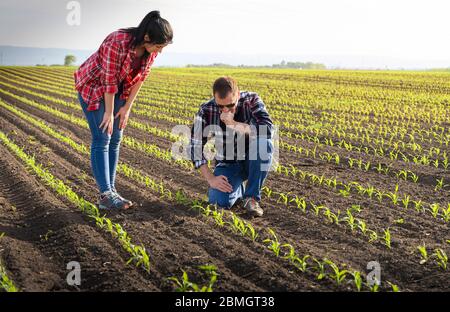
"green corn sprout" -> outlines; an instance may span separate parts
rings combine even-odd
[[[388,228],[384,230],[383,231],[384,235],[383,239],[384,241],[384,245],[390,249],[391,249],[391,238],[390,229]]]
[[[345,221],[350,228],[352,232],[354,232],[356,225],[356,221],[350,209],[347,209],[346,214],[348,215],[341,220],[344,221]]]
[[[307,204],[304,198],[299,198],[295,195],[296,196],[289,201],[291,202],[295,202],[295,205],[296,203],[298,209],[300,209],[304,212],[306,212],[306,208]]]
[[[374,242],[378,240],[378,234],[374,231],[369,229],[365,231],[370,234],[369,235],[369,243],[370,243]]]
[[[263,241],[265,243],[269,243],[268,249],[272,251],[276,256],[277,257],[279,257],[280,253],[281,246],[275,233],[270,227],[268,230],[269,234],[274,238],[272,239],[268,238]]]
[[[249,235],[252,240],[255,241],[258,236],[258,234],[254,228],[251,223],[244,221],[246,226],[248,230]]]
[[[216,273],[217,267],[210,265],[207,266],[199,266],[199,269],[207,273],[210,277],[210,282],[206,285],[201,287],[195,283],[189,280],[188,275],[186,271],[182,270],[183,273],[180,281],[177,277],[169,277],[168,280],[174,282],[175,292],[185,292],[189,291],[198,292],[212,292],[213,288],[212,288],[217,279],[218,274]]]
[[[386,197],[390,198],[393,204],[396,205],[398,204],[399,198],[398,194],[396,193],[388,192],[387,194],[386,192]]]
[[[393,292],[399,292],[399,287],[395,284],[392,283],[388,281],[386,282],[390,285]]]
[[[347,274],[349,274],[350,273],[346,270],[340,270],[338,266],[332,261],[327,259],[324,259],[324,263],[328,264],[333,271],[334,272],[334,276],[333,274],[332,277],[336,282],[337,285],[339,286],[345,278]]]
[[[9,278],[5,269],[1,262],[0,263],[0,289],[3,289],[7,292],[18,292],[19,290]]]
[[[318,216],[320,212],[320,210],[325,209],[326,207],[322,205],[316,205],[313,203],[311,203],[311,205],[313,209],[316,216]]]
[[[283,202],[282,203],[287,206],[288,202],[288,195],[284,193],[280,193],[282,192],[278,193],[279,197],[277,201],[277,203]]]
[[[271,189],[266,186],[264,186],[263,188],[262,186],[261,192],[262,190],[265,194],[267,198],[271,198],[271,196],[273,192]]]
[[[358,227],[359,230],[365,235],[366,235],[367,229],[367,227],[366,222],[360,219],[357,219]]]
[[[433,217],[435,218],[439,215],[440,205],[437,203],[432,203],[434,204],[430,204],[430,211]]]
[[[444,221],[448,223],[449,221],[450,223],[450,204],[449,202],[447,208],[442,207],[442,214]]]
[[[360,292],[362,288],[362,283],[363,285],[361,274],[359,271],[355,271],[350,274],[353,276],[353,280],[358,292]]]
[[[422,264],[426,263],[428,260],[428,253],[425,245],[421,245],[417,246],[417,248],[419,251],[421,255],[421,259],[419,263]]]
[[[408,195],[404,195],[404,198],[402,200],[403,205],[405,209],[409,209],[408,208],[410,201],[410,196]]]
[[[380,203],[381,203],[383,198],[385,195],[385,193],[383,191],[377,190],[374,192],[376,193],[376,197],[377,197]]]
[[[419,176],[413,172],[412,171],[408,171],[413,182],[416,183],[418,182]]]
[[[328,218],[326,219],[332,223],[339,224],[339,219],[340,211],[339,209],[337,214],[334,214],[329,208],[325,207],[325,210],[323,214]]]
[[[411,201],[414,203],[414,207],[417,212],[419,212],[424,211],[424,207],[422,201],[420,200],[416,201]]]
[[[444,270],[448,269],[447,268],[448,262],[448,257],[444,250],[439,248],[438,248],[434,250],[434,254],[433,255],[436,259],[436,261],[439,267],[440,267]]]
[[[326,277],[325,268],[324,263],[314,258],[313,260],[317,263],[316,270],[318,271],[317,280],[321,280]]]
[[[225,223],[223,219],[224,212],[223,211],[219,211],[217,208],[212,211],[212,215],[217,225],[221,226],[221,227],[225,225]]]
[[[305,272],[308,264],[307,259],[311,257],[308,255],[306,255],[302,258],[296,257],[291,260],[291,261],[295,267],[296,266],[301,272]]]

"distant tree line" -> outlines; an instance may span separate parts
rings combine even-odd
[[[223,63],[215,63],[207,65],[199,65],[189,64],[185,66],[189,68],[194,67],[210,67],[233,68],[274,68],[297,69],[326,69],[325,65],[321,63],[305,62],[287,62],[283,60],[278,64],[268,65],[256,66],[246,65],[242,64],[237,66]]]

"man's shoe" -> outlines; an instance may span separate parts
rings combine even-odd
[[[249,215],[257,217],[261,217],[263,214],[263,210],[260,206],[258,202],[253,198],[249,197],[244,200],[244,207]]]
[[[98,207],[101,210],[107,210],[124,209],[128,209],[129,205],[122,201],[117,194],[111,191],[109,191],[102,193],[99,198]]]

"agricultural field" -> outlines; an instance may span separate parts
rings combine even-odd
[[[73,86],[73,67],[0,67],[0,288],[9,291],[58,291],[62,290],[107,291],[450,291],[450,270],[448,266],[450,251],[450,74],[443,72],[368,71],[319,71],[199,68],[154,68],[138,97],[123,138],[117,182],[118,191],[138,203],[137,208],[126,212],[100,213],[95,206],[97,188],[90,172],[89,151],[90,133]],[[177,125],[190,126],[200,104],[211,97],[211,83],[224,73],[236,78],[242,90],[254,91],[260,95],[279,130],[279,161],[264,185],[262,204],[265,216],[249,220],[241,210],[221,211],[204,203],[207,185],[189,161],[173,159],[171,148],[180,138],[170,130]],[[70,286],[66,280],[70,261],[80,262],[82,285]],[[374,284],[374,270],[379,273]]]

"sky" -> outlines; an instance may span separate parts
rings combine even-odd
[[[336,64],[364,63],[368,66],[386,63],[402,65],[406,64],[429,67],[450,67],[450,17],[450,1],[442,0],[314,0],[309,1],[293,0],[101,0],[80,0],[80,25],[69,25],[66,20],[70,10],[66,7],[70,0],[1,0],[0,5],[0,45],[96,50],[107,34],[121,27],[137,26],[147,12],[156,9],[170,22],[174,30],[174,43],[162,54],[173,55],[211,55],[222,56],[224,60],[251,63],[253,59],[285,59],[293,61],[327,61]],[[163,60],[170,64],[168,57]]]

